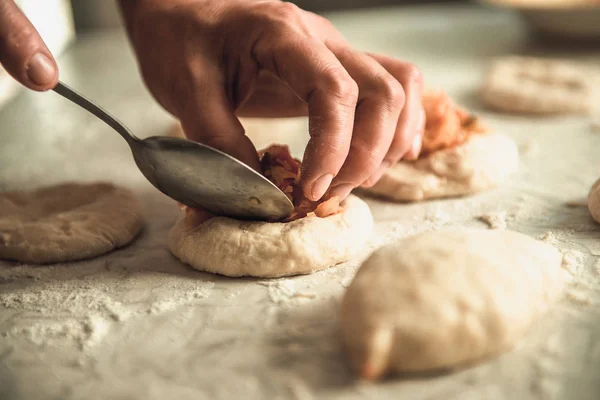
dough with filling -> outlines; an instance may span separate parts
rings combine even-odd
[[[0,193],[0,258],[31,263],[55,263],[79,260],[93,257],[106,253],[130,243],[141,230],[143,223],[140,205],[133,193],[126,189],[109,183],[65,183],[28,192],[10,192]]]
[[[177,258],[197,269],[229,276],[275,277],[311,273],[348,260],[361,251],[372,231],[373,221],[368,204],[352,195],[340,204],[339,198],[326,195],[321,200],[313,202],[305,198],[300,187],[301,162],[292,157],[288,147],[274,144],[259,152],[262,173],[278,187],[294,203],[294,212],[283,221],[253,222],[213,216],[204,210],[185,208],[185,216],[178,221],[169,234],[169,248]]]
[[[214,217],[205,221],[195,222],[193,214],[188,214],[177,222],[170,232],[168,241],[171,252],[182,261],[199,270],[234,277],[244,276],[267,277],[277,277],[312,273],[348,260],[363,249],[372,231],[373,221],[368,205],[356,196],[349,196],[341,205],[343,209],[339,213],[323,218],[311,215],[288,222],[266,222],[244,221],[223,217]]]
[[[379,197],[401,202],[412,202],[438,198],[457,197],[480,192],[494,188],[504,182],[514,173],[518,170],[519,160],[518,148],[513,140],[505,135],[488,133],[480,135],[473,135],[464,144],[438,151],[415,161],[402,161],[390,167],[378,182],[372,187],[364,190]]]
[[[377,379],[390,372],[419,372],[452,369],[482,360],[510,349],[524,334],[536,316],[542,314],[561,295],[564,282],[561,253],[552,246],[519,233],[508,231],[469,229],[449,229],[422,233],[383,247],[373,253],[360,268],[342,300],[341,311],[342,338],[352,365],[359,375],[366,379]]]
[[[518,169],[518,149],[513,140],[506,136],[497,134],[491,134],[479,119],[454,103],[450,97],[442,90],[429,89],[424,92],[422,99],[426,122],[423,136],[421,154],[416,161],[402,160],[389,168],[375,185],[364,191],[393,201],[406,202],[448,197],[456,197],[476,193],[497,186]]]

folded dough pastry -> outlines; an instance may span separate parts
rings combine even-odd
[[[501,353],[511,348],[523,336],[534,320],[548,309],[560,296],[564,287],[564,276],[561,253],[553,246],[516,232],[507,231],[454,228],[418,234],[385,246],[374,252],[363,264],[345,293],[341,306],[341,318],[342,338],[353,367],[360,376],[367,379],[377,379],[389,372],[417,372],[446,370],[468,365]]]

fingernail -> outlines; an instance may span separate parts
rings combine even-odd
[[[314,183],[310,194],[311,200],[315,201],[320,200],[328,189],[333,179],[333,174],[325,174],[316,180]]]
[[[55,77],[55,66],[52,62],[47,56],[42,53],[38,53],[31,57],[26,67],[27,74],[30,80],[37,85],[44,86],[52,83]]]
[[[338,197],[343,200],[347,197],[354,188],[354,184],[341,184],[337,186],[336,186],[331,189],[331,197]]]
[[[388,161],[383,161],[381,165],[375,173],[371,175],[367,181],[362,185],[361,186],[367,188],[365,187],[370,187],[374,185],[381,177],[387,170],[390,166],[392,164]]]

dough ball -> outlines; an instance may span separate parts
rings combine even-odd
[[[594,100],[597,95],[600,72],[572,62],[562,60],[512,56],[499,58],[494,60],[487,74],[482,90],[482,98],[485,104],[493,109],[506,112],[538,114],[579,114],[592,112]]]
[[[285,223],[271,222],[256,222],[242,221],[224,217],[215,217],[199,224],[190,223],[185,217],[180,219],[169,233],[169,246],[173,254],[182,261],[199,270],[235,277],[243,276],[274,277],[311,273],[348,260],[361,251],[369,237],[373,226],[373,219],[368,205],[357,197],[349,196],[342,204],[343,212],[324,218],[312,216]]]
[[[28,192],[10,192],[0,193],[0,258],[30,263],[55,263],[79,260],[93,257],[106,253],[130,243],[141,230],[143,223],[139,204],[133,193],[126,189],[107,183],[82,184],[78,183],[65,183]]]
[[[341,311],[342,337],[353,366],[360,375],[367,379],[375,379],[389,372],[420,372],[450,369],[475,362],[510,349],[522,336],[534,318],[545,310],[561,293],[563,285],[562,257],[559,251],[550,245],[516,232],[469,229],[450,229],[422,233],[383,247],[372,254],[362,265],[342,300]]]
[[[464,144],[436,152],[415,161],[402,161],[390,167],[376,184],[364,191],[393,201],[406,202],[420,201],[430,199],[462,196],[488,190],[497,186],[502,183],[511,175],[518,170],[519,158],[517,145],[510,137],[498,134],[482,134],[471,136]]]
[[[587,201],[588,203],[588,208],[592,217],[596,221],[600,223],[600,179],[594,183],[589,193]]]

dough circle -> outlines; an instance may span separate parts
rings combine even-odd
[[[373,228],[373,220],[368,204],[354,196],[350,196],[342,203],[343,209],[341,213],[324,218],[312,216],[285,223],[274,223],[243,221],[222,217],[215,217],[195,227],[190,227],[182,217],[169,232],[169,246],[173,254],[182,261],[199,270],[234,277],[244,276],[267,277],[277,277],[311,273],[348,260],[364,248]]]
[[[506,112],[519,113],[546,114],[584,114],[592,111],[597,89],[599,74],[597,70],[590,69],[572,62],[563,60],[512,56],[499,58],[494,60],[487,74],[481,93],[483,102],[490,108]]]
[[[525,332],[535,316],[541,314],[561,294],[564,282],[561,253],[552,246],[516,232],[473,229],[449,229],[422,233],[383,247],[372,254],[362,265],[342,300],[341,311],[342,337],[352,365],[365,378],[375,379],[389,372],[419,372],[449,369],[487,358],[511,348]]]
[[[28,192],[10,192],[0,193],[0,258],[38,264],[74,261],[93,257],[106,253],[130,243],[141,230],[143,223],[140,206],[134,194],[128,190],[109,183],[65,183]]]
[[[589,210],[591,215],[595,221],[600,223],[600,178],[594,184],[591,189],[588,195],[587,201]]]
[[[463,145],[439,151],[413,162],[402,161],[390,167],[378,182],[372,187],[364,190],[369,193],[394,201],[405,202],[411,202],[437,198],[456,197],[475,193],[490,189],[497,186],[503,182],[512,174],[518,170],[519,160],[518,149],[515,142],[508,136],[497,134],[472,135]]]

